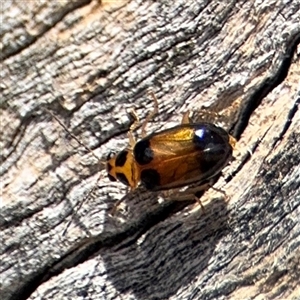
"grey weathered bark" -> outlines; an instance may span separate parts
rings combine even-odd
[[[299,165],[300,121],[298,108],[300,100],[300,57],[298,45],[300,38],[300,1],[109,1],[95,2],[79,1],[20,2],[2,3],[1,46],[1,164],[2,206],[0,215],[1,237],[1,299],[159,299],[299,299],[300,258],[300,174]],[[159,99],[160,112],[149,126],[149,132],[179,123],[181,113],[189,109],[196,115],[204,105],[223,114],[226,127],[238,140],[238,156],[215,185],[225,190],[227,198],[210,189],[201,199],[207,213],[192,210],[190,203],[169,201],[158,204],[158,195],[140,189],[128,195],[125,210],[113,218],[108,215],[114,202],[127,192],[121,184],[108,182],[105,176],[101,177],[96,190],[76,213],[66,236],[62,235],[77,203],[81,201],[95,183],[103,166],[79,145],[45,109],[52,111],[70,131],[102,158],[112,149],[122,149],[127,143],[126,133],[132,121],[128,110],[134,107],[142,120],[153,105],[146,92],[150,87]],[[246,161],[242,159],[250,149],[252,153]]]

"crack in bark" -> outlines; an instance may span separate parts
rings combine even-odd
[[[281,55],[278,59],[281,59],[281,63],[276,73],[272,76],[266,78],[245,101],[245,103],[241,108],[237,122],[233,125],[229,132],[236,138],[239,139],[241,135],[247,127],[249,120],[252,114],[255,110],[261,103],[262,99],[268,94],[281,83],[282,83],[287,76],[290,67],[295,53],[300,42],[300,31],[292,35],[287,43],[286,52]]]

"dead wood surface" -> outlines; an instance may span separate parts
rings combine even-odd
[[[1,299],[291,299],[300,299],[300,249],[300,114],[298,109],[300,100],[300,1],[104,1],[76,1],[9,1],[1,3],[1,197],[2,204],[0,216],[1,236],[0,246]],[[103,160],[110,150],[118,151],[127,145],[126,133],[133,121],[129,111],[134,107],[141,121],[154,106],[147,92],[151,87],[159,101],[159,113],[147,128],[149,132],[178,123],[182,113],[189,109],[195,121],[204,106],[223,115],[222,125],[238,138],[236,160],[227,167],[215,186],[226,191],[227,198],[210,189],[202,198],[206,214],[194,209],[190,202],[166,201],[158,204],[159,195],[140,189],[128,194],[124,208],[113,218],[108,215],[115,202],[127,192],[123,185],[109,182],[104,172],[94,193],[75,214],[73,221],[65,236],[61,235],[76,207],[94,185],[103,166],[68,134],[46,110],[51,111],[76,136]]]

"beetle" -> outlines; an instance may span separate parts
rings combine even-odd
[[[232,153],[236,142],[235,138],[228,134],[224,129],[209,122],[202,122],[192,123],[189,119],[189,112],[186,112],[183,116],[181,124],[171,128],[155,132],[147,136],[145,128],[148,122],[158,111],[158,103],[154,93],[150,92],[155,104],[155,110],[148,115],[142,126],[142,139],[136,142],[133,136],[133,132],[139,122],[137,115],[133,111],[133,115],[136,120],[130,128],[128,135],[129,139],[129,146],[115,155],[109,154],[105,163],[108,177],[112,181],[118,180],[129,187],[133,191],[141,182],[148,190],[157,191],[178,188],[199,182],[196,192],[210,187],[210,181],[220,174],[222,170],[232,158]],[[65,126],[51,111],[45,109],[78,143],[92,153],[94,157],[103,163],[94,153],[91,149],[86,146],[74,135]],[[87,199],[97,186],[95,185],[84,199]],[[73,217],[68,223],[63,233],[65,234],[72,221]],[[123,199],[122,197],[115,205],[112,214]],[[83,200],[76,210],[77,212],[82,205]],[[200,200],[199,202],[203,210],[204,210]]]
[[[156,191],[178,188],[189,185],[196,182],[204,183],[218,175],[231,159],[236,140],[222,128],[217,126],[212,123],[205,122],[193,123],[189,121],[188,112],[183,115],[181,124],[174,127],[159,131],[146,136],[144,130],[149,117],[146,120],[142,127],[143,138],[136,143],[133,137],[132,130],[129,133],[130,146],[121,151],[115,155],[109,154],[106,164],[106,168],[108,177],[111,181],[119,181],[134,190],[140,183],[145,186],[147,190]],[[154,94],[152,94],[155,101],[157,108],[157,101]]]

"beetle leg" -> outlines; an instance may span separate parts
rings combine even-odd
[[[127,135],[128,135],[129,143],[129,149],[133,149],[135,144],[136,144],[136,141],[134,136],[132,132],[133,131],[129,131]]]
[[[113,217],[116,215],[117,211],[119,211],[120,207],[119,207],[121,203],[125,201],[127,197],[127,194],[134,189],[128,188],[126,194],[120,199],[115,203],[114,204],[112,208],[110,209],[109,214],[112,218]]]
[[[117,214],[116,213],[119,209],[119,205],[124,201],[125,197],[125,196],[123,197],[116,202],[113,206],[109,212],[109,215],[113,217]]]
[[[232,147],[234,150],[236,147],[237,140],[233,137],[234,136],[229,135],[229,143]]]
[[[139,126],[140,122],[139,118],[135,110],[133,108],[130,112],[130,113],[134,119],[134,121],[132,125],[130,127],[128,134],[129,144],[129,148],[132,150],[136,142],[135,138],[133,134],[133,131]]]
[[[189,117],[190,111],[188,111],[183,114],[181,124],[190,124],[190,118]]]
[[[140,122],[139,118],[135,110],[133,108],[130,112],[130,113],[134,119],[134,121],[132,125],[131,124],[130,129],[131,133],[133,131],[139,126]]]
[[[142,130],[141,128],[142,134],[142,138],[143,138],[147,135],[146,131],[146,127],[148,123],[158,112],[159,111],[158,106],[158,101],[153,91],[149,91],[149,95],[153,98],[154,103],[154,107],[153,111],[149,113],[142,125]]]
[[[169,193],[164,193],[165,196],[168,196],[167,200],[182,201],[186,201],[191,200],[193,199],[197,201],[197,206],[198,204],[201,208],[202,211],[205,215],[205,208],[201,200],[202,193],[199,197],[197,194],[201,193],[199,192],[204,192],[210,189],[210,188],[224,195],[226,199],[228,198],[225,192],[221,189],[216,188],[212,186],[212,182],[209,181],[204,183],[199,186],[193,188],[189,188],[185,191],[176,193],[177,192],[170,193],[170,191],[166,191]]]

